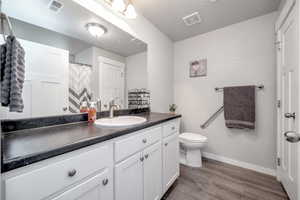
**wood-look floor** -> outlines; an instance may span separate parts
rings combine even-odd
[[[179,178],[173,186],[162,199],[167,200],[288,200],[288,198],[280,183],[274,177],[223,163],[211,160],[204,160],[203,164],[203,168],[199,169],[191,168],[182,165],[180,171],[181,174]]]

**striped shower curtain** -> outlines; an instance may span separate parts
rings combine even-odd
[[[69,77],[69,111],[72,113],[79,113],[80,111],[80,106],[83,101],[85,101],[90,102],[92,97],[91,86],[91,80],[92,68],[88,66],[77,64],[70,64]]]

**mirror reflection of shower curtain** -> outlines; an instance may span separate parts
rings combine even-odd
[[[92,97],[91,84],[91,80],[92,68],[88,66],[77,64],[72,64],[74,63],[70,64],[69,77],[69,111],[72,113],[79,113],[80,111],[80,106],[83,101],[91,102]]]

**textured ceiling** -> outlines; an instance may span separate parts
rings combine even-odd
[[[214,3],[212,3],[208,0],[133,0],[134,4],[143,15],[174,41],[178,41],[200,34],[204,33],[255,17],[263,15],[277,10],[281,0],[218,0]],[[193,26],[187,27],[183,22],[181,18],[196,11],[200,13],[202,20],[203,20],[201,24],[197,24]]]

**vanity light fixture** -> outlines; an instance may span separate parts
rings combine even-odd
[[[137,16],[137,14],[133,5],[131,4],[130,3],[127,7],[127,8],[124,14],[125,14],[126,17],[130,19],[135,19]]]
[[[131,0],[104,0],[112,9],[121,14],[127,18],[131,19],[135,19],[137,16],[137,14],[135,8],[132,3]]]
[[[93,36],[97,38],[101,37],[101,36],[107,32],[107,28],[100,24],[96,23],[89,23],[85,25],[86,28],[89,33]]]
[[[126,4],[125,4],[124,0],[113,0],[111,4],[112,8],[117,11],[119,12],[123,12],[126,8]]]

